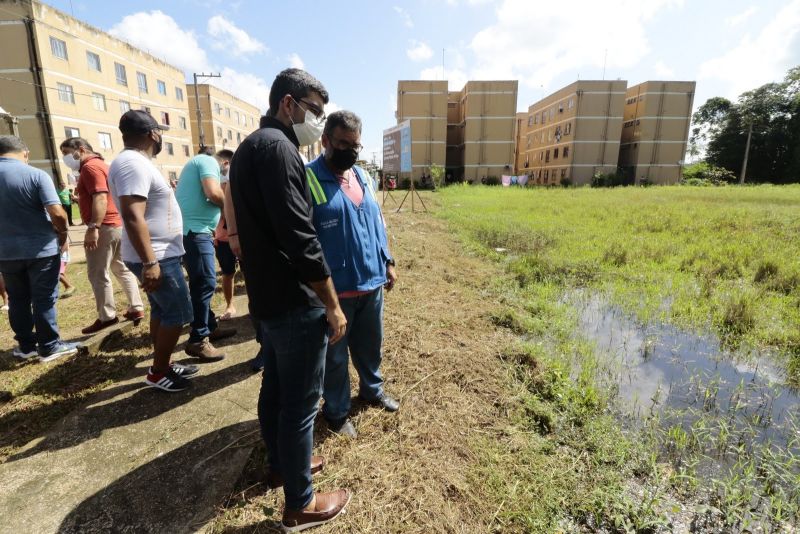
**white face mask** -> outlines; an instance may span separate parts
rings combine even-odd
[[[323,132],[325,121],[317,119],[313,113],[309,110],[305,110],[305,122],[297,124],[292,121],[292,125],[294,132],[297,137],[300,146],[307,146],[312,145],[319,140]]]
[[[73,171],[79,171],[80,167],[80,160],[75,159],[72,154],[68,154],[63,156],[63,163],[69,168]]]

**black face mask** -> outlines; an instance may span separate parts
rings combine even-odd
[[[344,171],[349,169],[354,165],[358,158],[358,151],[354,149],[343,149],[345,150],[337,149],[332,147],[332,152],[329,160],[332,166],[337,170]]]
[[[158,140],[155,144],[153,148],[153,156],[157,156],[162,150],[163,144],[163,136],[159,135]]]

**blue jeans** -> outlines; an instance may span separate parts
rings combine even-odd
[[[359,378],[359,395],[368,400],[375,400],[383,396],[383,380],[379,370],[382,359],[383,321],[383,287],[358,297],[340,299],[340,305],[347,320],[346,335],[337,343],[328,347],[326,358],[326,369],[324,383],[324,395],[323,416],[330,421],[339,421],[347,417],[351,407],[350,380],[348,369],[348,349]]]
[[[60,267],[60,254],[44,258],[0,261],[0,270],[4,277],[9,298],[9,320],[21,350],[26,353],[38,349],[39,354],[48,354],[59,344],[60,337],[56,319],[56,310],[55,306],[58,296],[59,271]]]
[[[275,319],[261,321],[265,364],[258,404],[258,413],[262,436],[266,444],[267,458],[271,472],[280,473],[283,478],[286,508],[301,509],[308,505],[313,495],[310,467],[310,462],[313,443],[313,425],[318,409],[325,369],[325,356],[328,339],[328,327],[324,309],[303,307],[293,310]]]
[[[216,276],[215,249],[213,245],[213,237],[209,234],[190,232],[183,238],[185,253],[183,260],[189,279],[189,287],[194,318],[191,324],[191,330],[188,343],[197,343],[208,337],[217,327],[216,317],[210,306],[212,298],[216,288]]]
[[[160,325],[167,327],[182,326],[192,321],[192,308],[189,296],[189,291],[185,281],[181,267],[181,257],[175,257],[159,260],[162,280],[158,290],[146,294],[151,307],[151,317],[159,321]],[[128,268],[141,282],[143,267],[143,263],[125,262]]]

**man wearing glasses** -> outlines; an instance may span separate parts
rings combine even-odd
[[[389,251],[384,222],[371,177],[355,163],[362,147],[360,143],[362,124],[358,116],[349,111],[337,111],[328,117],[322,137],[324,153],[307,166],[307,179],[311,185],[314,204],[314,222],[347,323],[347,330],[342,342],[328,347],[325,370],[323,415],[334,432],[354,438],[357,432],[348,417],[351,406],[348,351],[359,376],[359,398],[365,402],[391,412],[399,410],[399,403],[384,392],[380,366],[382,359],[383,325],[383,289],[391,290],[397,278],[394,261]]]
[[[258,407],[262,436],[266,444],[270,487],[283,486],[286,502],[282,523],[285,531],[294,532],[325,523],[335,518],[350,501],[350,493],[343,489],[326,493],[314,493],[310,475],[322,469],[322,457],[312,457],[313,425],[322,391],[327,346],[340,340],[346,331],[346,324],[312,220],[312,194],[297,147],[313,144],[320,138],[325,117],[323,109],[328,100],[328,93],[320,82],[303,70],[287,69],[278,74],[272,85],[269,99],[270,107],[258,130],[247,137],[238,148],[231,163],[229,185],[235,216],[235,226],[229,226],[229,237],[238,238],[251,315],[257,319],[264,339],[264,369]]]

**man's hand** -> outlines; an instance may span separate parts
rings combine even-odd
[[[161,273],[160,266],[157,262],[155,265],[143,267],[142,276],[142,287],[145,292],[149,293],[157,290],[160,286],[162,278]]]
[[[63,252],[68,250],[68,233],[65,229],[65,231],[61,231],[57,232],[57,242],[59,249]]]
[[[86,250],[93,250],[97,249],[99,236],[99,229],[96,227],[94,228],[87,229],[84,238],[84,246]]]
[[[229,234],[228,241],[229,245],[233,253],[237,258],[242,259],[242,252],[240,244],[238,235],[230,236]]]
[[[329,344],[333,345],[341,339],[345,335],[347,326],[347,321],[341,308],[337,302],[336,308],[326,310],[327,319],[330,329]]]
[[[387,291],[391,291],[393,288],[398,278],[394,265],[387,264],[387,281],[384,286]]]

